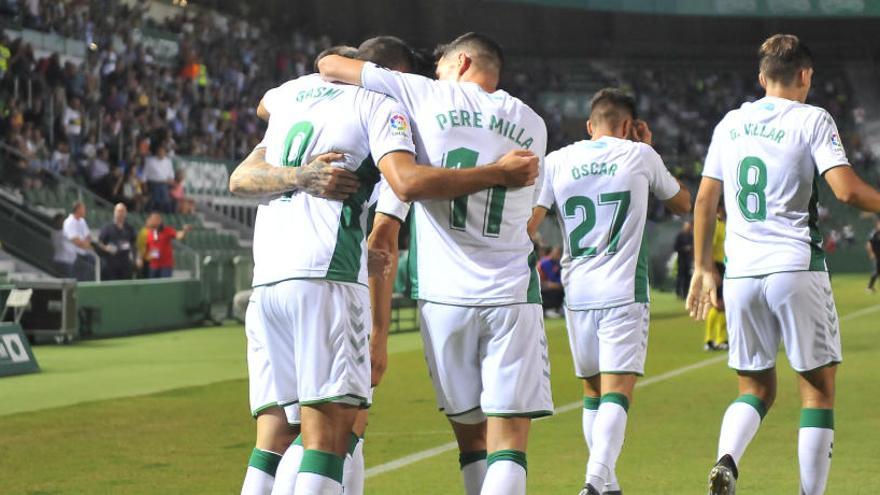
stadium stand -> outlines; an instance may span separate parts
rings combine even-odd
[[[0,45],[9,52],[0,65],[0,129],[3,172],[0,187],[5,206],[29,217],[34,235],[45,247],[49,242],[51,215],[66,210],[75,199],[86,202],[88,224],[95,230],[112,218],[112,202],[123,201],[130,207],[129,223],[140,230],[150,205],[143,165],[160,145],[167,148],[177,171],[183,171],[177,194],[195,203],[195,213],[179,206],[164,218],[174,228],[190,223],[195,229],[178,248],[177,276],[199,276],[211,298],[218,301],[247,286],[251,271],[250,243],[255,207],[252,201],[232,197],[227,190],[228,177],[235,164],[260,140],[264,127],[253,111],[264,91],[282,81],[309,73],[314,54],[333,44],[328,36],[311,37],[295,29],[283,43],[262,35],[274,27],[266,17],[257,22],[204,7],[157,8],[155,3],[62,0],[51,2],[4,1],[0,19],[4,27]],[[707,143],[713,127],[726,110],[760,94],[751,60],[701,58],[698,65],[686,53],[678,58],[561,58],[511,57],[501,85],[536,108],[548,123],[549,151],[582,137],[591,93],[610,84],[628,88],[638,97],[640,113],[653,126],[656,146],[673,172],[695,189]],[[850,70],[842,63],[818,73],[811,101],[828,109],[836,119],[854,165],[877,184],[876,160],[863,139],[862,108],[854,103]],[[861,236],[869,230],[870,219],[858,217],[832,200],[825,204],[823,226],[830,239],[849,225]],[[674,223],[656,227],[655,282],[662,282]],[[46,273],[54,274],[45,249],[21,249],[14,254]],[[831,258],[836,269],[860,269],[848,245],[841,245]],[[553,222],[544,224],[547,243],[560,243]],[[669,216],[660,203],[651,205],[651,219],[662,220]],[[7,233],[2,240],[9,251],[16,250]]]

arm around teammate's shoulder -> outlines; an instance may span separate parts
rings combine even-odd
[[[322,78],[327,81],[333,81],[342,82],[355,85],[362,85],[362,81],[361,76],[365,62],[363,61],[349,58],[338,55],[329,55],[320,59],[317,64]]]
[[[848,164],[840,164],[842,165],[828,169],[823,175],[838,200],[846,204],[865,211],[874,212],[880,212],[880,192],[863,181]]]
[[[534,184],[539,172],[539,161],[536,155],[526,150],[513,150],[500,158],[497,162],[487,165],[464,169],[455,169],[418,165],[411,152],[399,151],[389,152],[379,160],[378,167],[399,199],[406,202],[433,199],[452,199],[496,186],[513,187],[522,187]]]

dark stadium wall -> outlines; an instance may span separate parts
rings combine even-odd
[[[323,1],[310,0],[296,4],[302,20],[308,19],[308,30],[331,35],[334,39],[355,43],[375,34],[394,34],[422,47],[433,45],[467,31],[482,31],[497,37],[511,54],[569,57],[585,56],[620,57],[648,57],[719,56],[753,58],[755,46],[768,35],[777,32],[792,32],[808,40],[818,53],[846,59],[876,57],[880,48],[880,18],[775,18],[707,17],[633,14],[589,11],[494,1],[420,0],[345,0]]]

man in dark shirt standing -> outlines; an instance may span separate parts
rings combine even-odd
[[[688,292],[692,273],[693,263],[693,237],[692,224],[689,222],[685,222],[676,238],[674,246],[677,256],[678,272],[676,282],[676,294],[681,299],[686,299]]]
[[[867,292],[873,293],[877,291],[874,287],[880,273],[880,219],[878,219],[875,224],[875,228],[866,244],[866,247],[869,257],[874,263],[874,269],[867,288]]]
[[[122,202],[115,205],[113,221],[102,227],[99,237],[99,246],[102,252],[102,280],[120,280],[132,278],[134,260],[133,253],[136,237],[135,230],[126,222],[127,214],[127,207]]]
[[[560,247],[556,246],[549,250],[545,256],[539,261],[539,268],[543,306],[546,317],[553,318],[557,318],[561,317],[562,311],[561,309],[564,297],[564,291],[561,280],[561,267],[560,262],[562,251]]]

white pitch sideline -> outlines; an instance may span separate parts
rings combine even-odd
[[[365,470],[365,477],[369,478],[405,467],[409,465],[456,449],[457,443],[452,441],[433,448],[414,453]],[[698,369],[726,360],[728,356],[724,354],[710,358],[651,377],[641,380],[636,385],[636,389],[668,380]],[[861,309],[840,318],[841,322],[857,318],[869,314],[880,311],[880,304],[870,307]],[[582,407],[582,401],[577,401],[555,408],[555,415],[577,410]],[[535,420],[538,421],[552,418],[556,416],[549,416]]]

